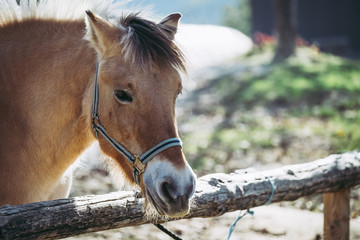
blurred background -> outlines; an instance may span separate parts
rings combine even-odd
[[[296,34],[306,40],[311,44],[315,43],[320,46],[322,50],[346,57],[359,57],[360,49],[359,45],[360,37],[360,30],[353,26],[360,21],[360,14],[359,16],[360,5],[359,1],[353,0],[340,1],[338,0],[303,0],[291,2],[291,13]],[[172,1],[170,5],[166,0],[148,0],[146,1],[131,1],[137,5],[149,7],[156,13],[163,16],[172,12],[181,12],[183,15],[182,22],[194,24],[211,24],[228,26],[239,30],[254,39],[254,33],[258,32],[272,35],[276,35],[276,9],[280,10],[287,7],[282,2],[278,7],[275,0],[264,1],[260,0],[225,0],[221,1],[209,0],[186,0],[182,1],[178,0]]]
[[[216,0],[131,1],[138,7],[150,8],[156,14],[163,17],[172,12],[180,12],[184,14],[175,40],[184,51],[188,61],[189,75],[184,77],[184,90],[178,101],[177,114],[180,135],[183,141],[185,155],[198,176],[215,172],[230,173],[237,169],[252,168],[258,170],[269,169],[285,165],[309,162],[332,154],[358,150],[360,142],[360,27],[360,2],[356,0]],[[232,239],[322,239],[322,196],[319,195],[254,209],[256,215],[245,217],[239,222]],[[219,218],[184,220],[166,225],[185,239],[226,239],[229,227],[236,218],[237,213],[231,213]],[[91,164],[78,172],[72,195],[99,194],[115,190],[107,172],[100,166]],[[169,239],[151,226],[136,227],[87,235],[85,239],[111,239],[115,236],[125,239]],[[351,191],[351,239],[360,239],[360,223],[358,217],[360,213],[359,188]],[[140,231],[146,235],[140,235],[135,232]]]

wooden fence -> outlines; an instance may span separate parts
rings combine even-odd
[[[228,212],[260,206],[270,202],[291,201],[306,196],[324,193],[324,239],[349,239],[349,218],[350,214],[349,205],[350,188],[360,184],[360,156],[357,152],[339,155],[334,155],[309,163],[285,166],[274,170],[247,173],[243,171],[231,174],[216,173],[204,176],[198,179],[197,186],[190,213],[185,218],[218,216]],[[145,217],[141,207],[144,201],[137,192],[118,192],[102,195],[78,197],[16,206],[0,206],[0,239],[29,239],[62,238],[97,231],[139,225],[152,222]],[[159,223],[164,222],[163,218],[158,220]],[[178,219],[171,219],[167,221],[173,221]]]

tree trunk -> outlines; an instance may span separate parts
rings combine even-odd
[[[276,62],[281,61],[286,59],[295,53],[295,46],[297,21],[296,10],[297,4],[296,0],[275,0],[275,27],[277,39],[277,43],[276,52],[273,61]]]

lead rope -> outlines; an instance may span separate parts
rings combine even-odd
[[[156,227],[162,231],[175,240],[183,240],[175,234],[170,231],[163,226],[164,225],[158,224],[154,224]]]

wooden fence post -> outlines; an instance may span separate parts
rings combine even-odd
[[[323,193],[324,201],[324,240],[349,240],[349,231],[350,209],[350,189],[344,189],[337,192],[331,193]]]

